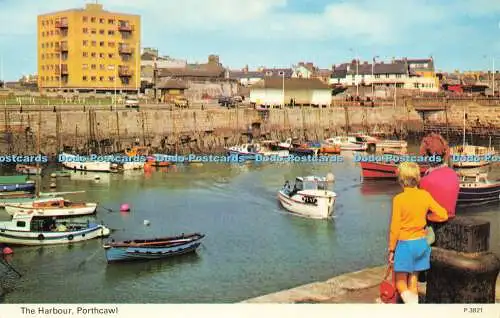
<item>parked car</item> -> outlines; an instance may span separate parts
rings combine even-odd
[[[137,98],[133,97],[126,97],[125,103],[125,107],[128,108],[139,108],[139,102]]]
[[[221,106],[228,107],[235,107],[237,103],[237,102],[233,97],[225,96],[221,96],[223,97],[219,97],[219,103]]]

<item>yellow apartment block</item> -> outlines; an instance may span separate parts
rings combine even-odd
[[[41,91],[134,91],[140,87],[140,16],[105,11],[101,4],[87,4],[84,9],[72,9],[38,16],[37,26],[38,30],[37,50],[38,54],[38,84]]]

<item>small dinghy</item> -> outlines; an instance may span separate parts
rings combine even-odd
[[[15,168],[16,171],[22,174],[31,175],[39,175],[42,173],[42,169],[43,168],[32,165],[17,164]]]
[[[328,190],[328,181],[325,177],[310,176],[305,177],[297,177],[293,186],[287,181],[283,187],[278,193],[278,198],[282,206],[290,212],[296,214],[307,217],[319,219],[323,219],[330,218],[333,213],[333,209],[336,198],[336,193]]]
[[[11,221],[0,222],[0,243],[12,245],[18,245],[35,246],[61,244],[69,244],[77,242],[84,241],[100,237],[105,237],[110,234],[110,230],[103,225],[90,223],[61,222],[52,217],[42,216],[35,216],[32,214],[15,214]]]
[[[158,238],[154,239],[135,240],[116,242],[113,240],[103,245],[108,263],[123,261],[143,260],[160,259],[185,254],[196,251],[205,235],[198,233],[192,233],[194,234],[181,235],[173,237]]]

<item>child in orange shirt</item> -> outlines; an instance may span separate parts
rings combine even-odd
[[[404,191],[394,197],[389,238],[389,262],[393,263],[396,280],[396,287],[401,297],[405,303],[418,303],[418,292],[417,288],[418,272],[430,269],[430,257],[431,249],[426,239],[426,219],[435,222],[445,222],[448,218],[448,214],[445,208],[439,205],[427,191],[418,188],[420,180],[420,170],[418,164],[411,162],[402,162],[398,168],[398,180]]]

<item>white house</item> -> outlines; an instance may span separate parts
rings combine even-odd
[[[299,62],[299,64],[293,67],[293,72],[292,77],[297,78],[312,78],[315,72],[315,68],[313,64],[314,63],[309,63]]]
[[[243,86],[249,86],[254,84],[258,82],[263,79],[265,75],[264,74],[263,72],[255,71],[249,71],[245,69],[241,71],[230,70],[226,72],[226,78],[236,80]]]
[[[331,105],[332,97],[332,90],[329,86],[318,79],[313,79],[295,78],[285,79],[277,77],[269,77],[259,82],[250,87],[250,101],[253,105],[262,106],[280,107],[284,105],[311,105],[327,107]]]
[[[429,77],[414,73],[410,68],[406,60],[397,60],[390,63],[380,63],[370,64],[366,62],[360,63],[354,60],[350,63],[346,63],[334,66],[334,68],[329,83],[332,84],[339,84],[343,86],[374,86],[375,89],[380,88],[392,88],[417,89],[421,91],[432,92],[439,92],[439,82],[436,77]]]

